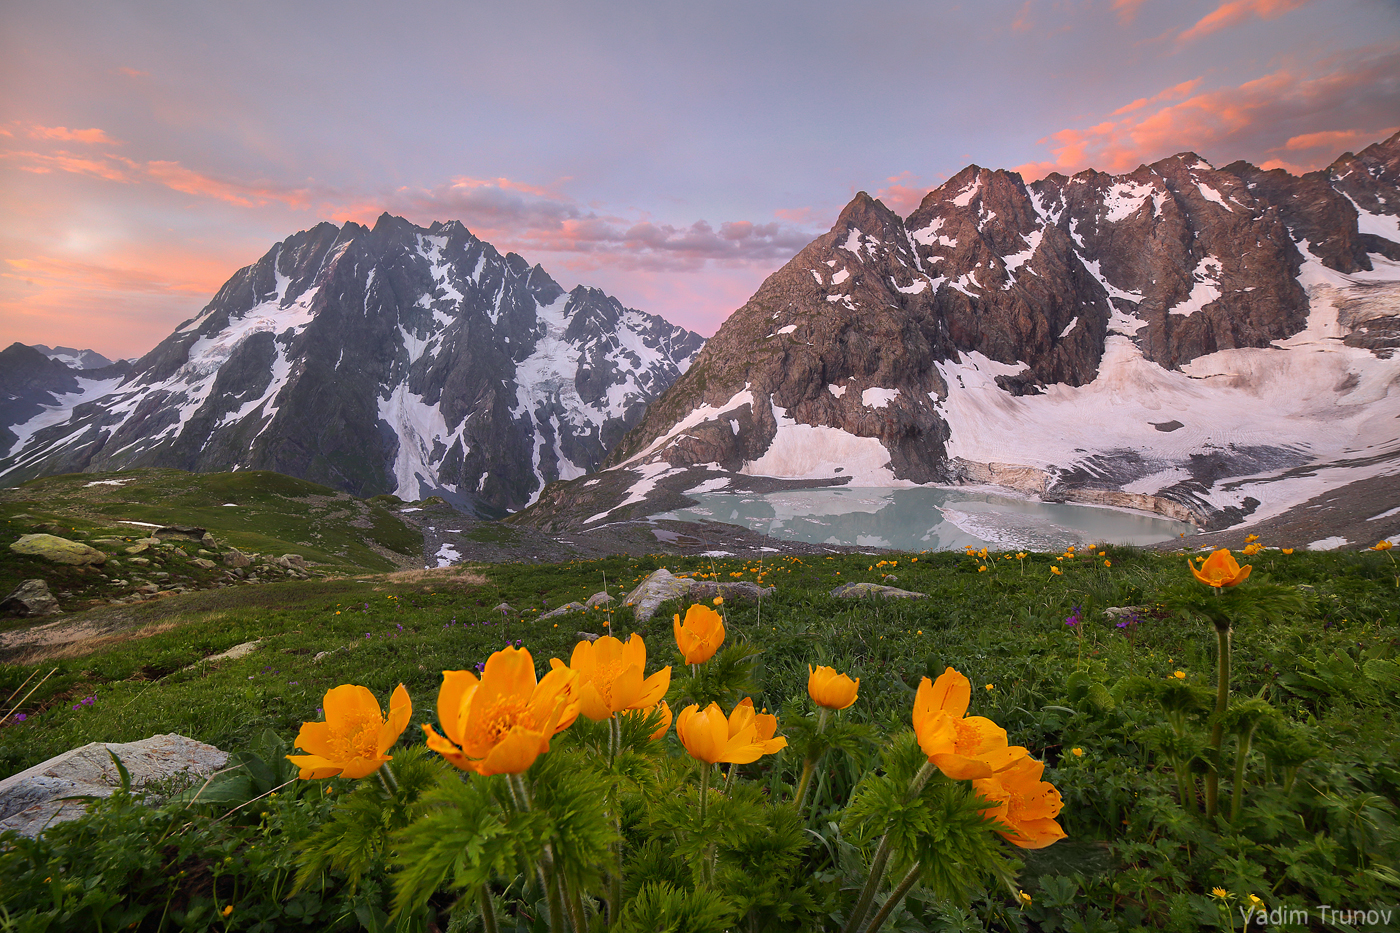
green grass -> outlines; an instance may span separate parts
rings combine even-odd
[[[1249,583],[1300,586],[1309,607],[1298,616],[1239,626],[1234,635],[1234,697],[1263,696],[1317,746],[1292,790],[1284,793],[1261,758],[1251,767],[1257,781],[1246,826],[1213,830],[1174,801],[1170,769],[1146,737],[1162,722],[1161,709],[1130,694],[1131,676],[1162,683],[1181,670],[1189,683],[1214,688],[1214,631],[1175,608],[1174,593],[1193,587],[1182,556],[1115,547],[1077,557],[935,554],[742,561],[659,557],[477,567],[483,579],[441,577],[403,583],[384,576],[231,588],[129,607],[131,629],[157,633],[100,647],[86,655],[0,668],[0,698],[34,672],[57,671],[25,705],[26,722],[0,727],[0,777],[87,741],[130,741],[160,732],[177,732],[229,749],[245,748],[266,729],[290,741],[303,721],[315,719],[325,690],[342,683],[362,683],[383,700],[402,681],[415,704],[405,743],[421,743],[421,723],[436,723],[435,700],[443,669],[469,669],[506,644],[528,647],[542,673],[552,656],[567,660],[580,631],[645,636],[650,670],[669,662],[683,683],[671,631],[672,603],[640,629],[624,607],[538,622],[541,612],[605,589],[618,598],[654,568],[774,584],[777,594],[758,605],[726,604],[727,641],[757,650],[751,695],[791,722],[805,705],[807,665],[826,664],[860,678],[860,698],[842,720],[887,735],[906,729],[918,681],[954,666],[974,683],[972,714],[990,717],[1047,765],[1046,777],[1064,793],[1067,842],[1027,857],[1023,883],[1037,904],[1025,914],[1005,910],[993,893],[969,914],[997,929],[1192,929],[1221,923],[1208,896],[1211,878],[1235,893],[1271,891],[1270,900],[1360,896],[1400,897],[1400,833],[1396,829],[1400,750],[1394,727],[1400,708],[1400,662],[1400,600],[1393,566],[1384,553],[1259,553]],[[817,838],[879,752],[874,745],[853,756],[834,756],[816,784],[808,827]],[[928,599],[844,601],[828,595],[842,581],[880,581],[886,572]],[[795,781],[802,759],[788,752],[754,770],[776,797]],[[942,906],[911,894],[906,929],[940,929]],[[282,502],[302,487],[242,486],[247,501]],[[261,647],[243,660],[210,664],[200,659],[255,638]],[[1137,606],[1141,622],[1124,631],[1103,609]],[[813,848],[803,871],[812,877],[840,870]],[[1077,631],[1064,623],[1077,606],[1085,622]],[[492,610],[503,600],[516,610],[508,617]],[[1336,842],[1314,852],[1318,833]]]

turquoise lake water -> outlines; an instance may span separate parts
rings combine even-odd
[[[959,550],[968,545],[1003,550],[1054,551],[1071,544],[1098,543],[1148,545],[1194,533],[1192,525],[1142,513],[1082,505],[1043,503],[957,487],[867,488],[833,487],[763,494],[713,492],[690,494],[698,505],[655,517],[688,520],[706,519],[740,525],[779,538],[809,542],[887,548],[905,551]]]

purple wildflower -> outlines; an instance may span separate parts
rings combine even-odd
[[[23,713],[19,713],[14,716],[16,722],[23,722],[27,720],[27,715]]]
[[[1077,626],[1082,622],[1081,611],[1081,607],[1075,606],[1072,611],[1071,615],[1064,620],[1064,624],[1072,628]]]

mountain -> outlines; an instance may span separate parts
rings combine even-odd
[[[47,357],[63,363],[71,368],[82,370],[99,369],[113,365],[113,361],[92,349],[84,349],[80,350],[68,347],[57,347],[51,348],[42,344],[37,344],[32,347]]]
[[[324,223],[290,237],[235,274],[202,310],[130,367],[125,378],[78,392],[60,371],[25,363],[52,384],[44,400],[11,416],[9,435],[0,434],[0,483],[13,484],[46,474],[162,466],[202,472],[262,469],[307,479],[362,496],[391,492],[410,501],[435,494],[486,516],[527,506],[547,482],[592,471],[653,400],[683,372],[703,344],[703,338],[582,285],[567,293],[541,268],[512,253],[503,256],[456,221],[423,228],[385,213],[372,228]]]
[[[549,489],[536,507],[512,520],[562,527],[649,514],[676,506],[687,490],[755,489],[755,478],[876,486],[940,483],[995,483],[1052,501],[1073,500],[1146,509],[1213,528],[1275,516],[1326,490],[1400,469],[1400,138],[1399,134],[1301,177],[1240,162],[1216,169],[1194,153],[1178,154],[1119,176],[1090,171],[1025,183],[1017,173],[969,166],[933,192],[905,219],[862,192],[842,211],[835,225],[764,282],[613,451],[601,476]]]

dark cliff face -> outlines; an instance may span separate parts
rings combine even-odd
[[[689,371],[655,402],[609,457],[609,467],[660,459],[675,467],[707,463],[737,472],[769,451],[782,423],[836,428],[859,438],[877,438],[888,453],[894,478],[922,482],[950,479],[959,469],[946,457],[949,430],[938,406],[948,393],[938,364],[977,354],[1004,365],[995,385],[1010,398],[1043,393],[1049,385],[1085,386],[1097,379],[1110,339],[1126,340],[1146,360],[1172,373],[1220,350],[1270,347],[1306,328],[1310,304],[1300,273],[1309,257],[1340,274],[1372,270],[1372,257],[1400,255],[1400,227],[1400,139],[1398,135],[1301,178],[1239,162],[1218,170],[1193,153],[1181,153],[1119,176],[1087,171],[1070,178],[1055,174],[1028,185],[1015,173],[970,166],[930,193],[907,219],[863,193],[856,196],[832,227],[771,276],[710,340]],[[1371,316],[1346,342],[1388,354],[1400,322],[1340,305],[1341,322]]]
[[[672,383],[703,344],[702,338],[583,286],[568,294],[539,267],[514,254],[502,255],[454,221],[421,228],[386,213],[371,227],[323,224],[288,238],[229,280],[203,310],[134,364],[130,379],[109,395],[76,407],[68,419],[39,431],[0,464],[0,479],[12,483],[51,472],[163,465],[193,470],[269,469],[313,480],[361,495],[392,491],[409,500],[436,493],[490,515],[525,506],[546,482],[593,470],[651,400]]]

